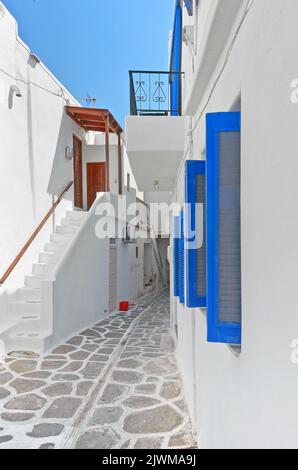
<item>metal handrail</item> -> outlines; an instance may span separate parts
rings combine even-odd
[[[156,71],[134,70],[129,70],[130,90],[130,109],[131,115],[152,115],[154,116],[181,115],[181,79],[184,73],[175,71]]]
[[[60,203],[65,193],[67,193],[74,183],[75,182],[71,181],[60,195],[57,200],[53,205],[41,222],[36,229],[29,239],[18,254],[5,273],[0,280],[0,285],[4,284],[4,283],[22,258],[30,246],[48,220],[54,212],[57,207]]]

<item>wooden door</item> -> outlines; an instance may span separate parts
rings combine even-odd
[[[83,173],[82,168],[83,170],[82,163],[82,142],[79,138],[74,135],[73,138],[73,149],[74,154],[73,159],[74,183],[74,206],[78,208],[83,208]]]
[[[105,173],[106,163],[87,163],[87,205],[88,211],[92,205],[96,198],[96,194],[99,192],[105,192]]]

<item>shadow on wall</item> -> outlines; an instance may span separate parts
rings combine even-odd
[[[64,111],[61,121],[53,163],[47,191],[51,196],[59,196],[71,180],[73,182],[73,160],[69,160],[65,158],[65,148],[70,146],[72,149],[73,145],[73,123]],[[73,188],[67,193],[65,194],[64,199],[71,201],[73,201]]]

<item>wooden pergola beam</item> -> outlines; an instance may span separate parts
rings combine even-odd
[[[78,125],[82,127],[86,130],[91,130],[98,125],[104,127],[99,132],[106,132],[105,121],[106,117],[110,118],[109,119],[109,133],[114,133],[117,135],[121,134],[123,131],[121,127],[109,110],[103,109],[84,108],[71,106],[67,106],[66,109],[67,113]],[[96,126],[93,125],[96,124]]]

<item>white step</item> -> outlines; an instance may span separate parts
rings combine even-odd
[[[40,317],[39,315],[33,316],[35,315],[22,315],[24,316],[20,317],[16,326],[12,332],[10,334],[17,336],[20,334],[27,336],[29,334],[40,334],[41,328],[41,324]]]
[[[25,287],[17,290],[17,299],[20,301],[36,302],[40,302],[41,300],[41,292],[40,288],[29,288]]]
[[[32,276],[25,276],[25,287],[27,287],[35,289],[40,289],[41,287],[41,282],[48,279],[49,276],[47,275],[34,275]]]
[[[61,234],[56,233],[51,235],[51,242],[57,243],[56,242],[62,243],[61,242],[65,243],[70,242],[70,241],[73,237],[73,234]]]
[[[83,220],[86,216],[87,212],[83,211],[67,211],[66,218],[71,219],[71,220],[76,219]]]
[[[62,256],[62,252],[53,253],[45,252],[44,252],[39,254],[39,263],[43,263],[56,264],[59,262]]]
[[[63,252],[66,248],[68,244],[67,242],[63,243],[51,242],[50,243],[46,243],[44,249],[45,252],[50,252],[54,253],[59,252]]]
[[[12,352],[18,350],[29,351],[34,352],[40,354],[44,352],[44,347],[46,339],[50,336],[50,333],[46,332],[30,331],[32,332],[22,331],[21,330],[16,333],[10,333],[7,337],[5,343],[6,349],[6,353]]]
[[[75,218],[77,219],[71,218],[65,218],[61,220],[61,225],[64,226],[72,226],[77,227],[81,225],[83,221],[83,219],[81,218]]]
[[[56,233],[59,234],[72,234],[72,235],[76,233],[77,229],[77,227],[71,226],[57,226],[56,229]]]
[[[39,302],[32,302],[16,301],[18,302],[13,302],[10,304],[10,308],[11,312],[17,314],[21,314],[21,316],[31,315],[35,316],[39,316],[41,312],[41,303]]]
[[[56,267],[56,264],[43,263],[33,264],[32,273],[34,275],[48,275],[52,274]]]

